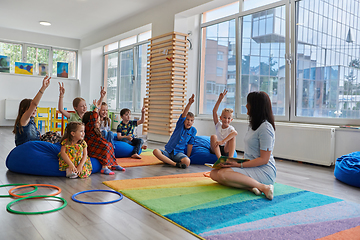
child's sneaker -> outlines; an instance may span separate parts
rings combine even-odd
[[[73,171],[72,173],[68,167],[66,170],[66,177],[73,179],[78,177],[79,176],[75,173]]]
[[[115,166],[111,166],[111,170],[124,171],[125,171],[125,168],[124,168],[119,165],[113,165]]]
[[[111,170],[107,168],[103,168],[102,170],[101,168],[101,173],[107,175],[114,175],[115,173],[111,171]]]

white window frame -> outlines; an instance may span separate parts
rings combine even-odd
[[[29,47],[33,47],[45,49],[49,49],[49,67],[48,65],[49,70],[49,74],[52,78],[57,79],[63,79],[56,76],[52,76],[53,72],[52,70],[53,64],[53,51],[54,49],[59,50],[70,51],[75,52],[76,56],[75,61],[75,77],[70,77],[65,79],[76,80],[78,79],[78,50],[58,47],[54,47],[36,44],[28,43],[23,43],[12,41],[6,41],[0,40],[0,42],[4,43],[13,44],[18,44],[22,46],[22,61],[26,62],[27,60],[27,48]],[[24,77],[38,76],[40,76],[36,74],[32,74],[34,75],[20,75]],[[5,73],[1,72],[0,74],[16,74],[14,73]]]
[[[239,13],[204,23],[202,23],[200,18],[199,36],[202,36],[201,32],[203,28],[216,24],[234,19],[235,19],[236,48],[236,67],[237,65],[236,77],[235,96],[240,96],[241,93],[240,84],[241,63],[239,59],[241,58],[241,48],[242,38],[240,30],[240,24],[244,16],[270,9],[278,7],[285,6],[286,8],[286,13],[287,17],[289,16],[290,6],[290,2],[295,0],[283,0],[252,9],[246,11],[242,11],[243,5],[243,0],[240,0],[239,7]],[[285,93],[285,116],[280,116],[276,115],[275,118],[276,121],[290,121],[290,80],[290,68],[289,64],[286,64],[285,77],[287,79],[285,83],[285,89],[289,89]],[[234,116],[238,119],[248,119],[247,114],[241,114],[241,108],[240,101],[239,97],[235,97],[235,112]],[[285,36],[286,41],[285,46],[285,52],[288,53],[290,52],[290,31],[286,31]],[[201,69],[200,65],[202,60],[201,55],[202,38],[199,38],[199,69]],[[209,117],[209,114],[199,114],[199,110],[200,106],[197,106],[197,112],[199,117]],[[198,74],[198,80],[197,91],[200,92],[200,71]],[[289,29],[289,24],[287,20],[286,25],[286,29]],[[199,99],[200,94],[197,94]],[[198,103],[201,101],[197,101]]]

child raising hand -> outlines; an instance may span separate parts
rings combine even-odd
[[[210,139],[211,152],[216,154],[217,158],[220,158],[220,156],[228,156],[233,157],[235,150],[236,142],[236,138],[237,132],[234,127],[230,125],[233,119],[233,110],[229,108],[224,108],[219,119],[217,113],[220,104],[223,99],[227,93],[226,88],[219,96],[217,101],[213,109],[213,119],[215,126],[216,131],[216,135],[212,135]]]

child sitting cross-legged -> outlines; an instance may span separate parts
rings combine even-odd
[[[89,157],[87,151],[87,145],[84,140],[85,132],[85,125],[81,122],[71,122],[67,124],[64,135],[61,142],[62,147],[60,153],[58,154],[59,160],[59,171],[66,171],[66,177],[73,178],[78,178],[76,177],[85,178],[91,175],[92,169],[92,165]]]
[[[156,149],[152,152],[157,158],[165,163],[181,168],[186,169],[190,164],[190,157],[192,149],[194,143],[197,130],[192,126],[194,122],[194,114],[189,111],[191,105],[194,101],[194,95],[193,93],[182,114],[177,121],[175,129],[168,142],[165,146],[165,150]],[[183,154],[186,147],[187,149],[187,155]]]
[[[93,111],[89,111],[85,113],[82,119],[85,125],[85,140],[88,145],[88,153],[90,157],[97,158],[102,165],[101,173],[108,175],[114,175],[114,172],[110,171],[112,170],[125,171],[125,168],[123,168],[117,164],[112,144],[102,137],[100,130],[100,118],[98,112],[99,105],[94,99],[93,103],[95,107]],[[109,168],[107,167],[111,167],[111,170]]]
[[[141,156],[138,154],[140,149],[146,149],[146,146],[143,146],[143,140],[140,138],[135,138],[134,135],[134,131],[135,127],[143,123],[144,123],[145,117],[145,107],[143,107],[141,111],[142,115],[140,120],[130,120],[131,116],[131,112],[129,109],[125,108],[120,111],[120,116],[122,120],[118,126],[117,129],[117,138],[119,141],[123,141],[128,143],[133,146],[134,146],[134,151],[133,149],[131,157],[134,158],[141,159]]]
[[[219,97],[213,109],[213,120],[215,125],[216,131],[216,135],[212,135],[210,139],[211,153],[215,153],[218,159],[221,156],[226,156],[233,157],[234,155],[236,144],[236,140],[237,132],[234,127],[230,125],[230,124],[233,119],[233,110],[229,108],[224,108],[220,117],[220,122],[217,113],[220,104],[227,92],[226,88],[222,93],[220,93]]]

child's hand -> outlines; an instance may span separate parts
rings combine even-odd
[[[45,76],[43,80],[42,87],[41,89],[45,90],[50,84],[50,81],[51,77]]]
[[[146,109],[145,110],[145,106],[143,106],[141,112],[142,114],[145,113]]]
[[[220,100],[222,100],[224,98],[227,93],[227,89],[223,89],[225,90],[221,93],[220,92],[219,99]]]
[[[74,173],[78,173],[78,172],[77,168],[73,165],[71,166],[69,166],[69,170]]]
[[[98,102],[95,98],[93,101],[93,104],[96,108],[93,110],[98,109],[99,112],[99,108],[101,103],[99,105]]]
[[[63,83],[57,82],[59,83],[59,87],[60,97],[63,97],[65,93],[64,83],[62,82]]]
[[[194,103],[195,99],[194,98],[194,94],[192,94],[192,95],[189,99],[189,104],[190,104]]]
[[[125,137],[130,141],[132,141],[133,138],[129,135]]]
[[[82,171],[83,165],[81,164],[79,164],[76,169],[78,174],[79,175]]]
[[[215,143],[215,147],[219,146],[223,144],[223,141],[216,141]]]
[[[106,90],[105,92],[104,87],[101,87],[100,95],[102,99],[105,97],[106,93]]]

